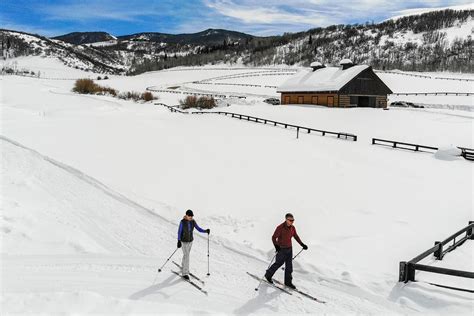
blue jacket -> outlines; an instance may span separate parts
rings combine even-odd
[[[205,233],[206,231],[198,226],[195,220],[188,221],[184,219],[180,221],[180,223],[178,231],[178,240],[184,242],[192,242],[194,238],[193,237],[193,229],[195,228],[201,233]]]

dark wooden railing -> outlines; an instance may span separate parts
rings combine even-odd
[[[376,138],[372,138],[372,145],[380,145],[400,149],[424,152],[434,152],[439,149],[436,147],[421,145],[389,140],[382,139]],[[457,147],[462,151],[461,156],[467,160],[474,161],[474,149],[462,147]]]
[[[396,141],[387,140],[375,138],[372,138],[372,145],[379,145],[386,146],[394,148],[410,150],[415,151],[436,151],[439,149],[436,147],[421,145],[408,143]]]
[[[457,147],[462,150],[462,155],[465,159],[469,160],[474,161],[474,149],[467,148],[463,147]]]
[[[171,106],[161,103],[155,103],[155,105],[161,105],[169,109],[170,111],[175,112],[186,114],[204,115],[209,114],[215,114],[228,116],[236,119],[265,124],[287,128],[295,128],[297,135],[298,139],[300,131],[308,134],[313,133],[319,133],[323,136],[330,135],[335,136],[340,139],[348,139],[353,141],[357,141],[357,135],[352,134],[343,132],[336,132],[324,130],[317,129],[286,123],[263,118],[251,116],[243,114],[229,112],[219,111],[206,112],[200,111],[195,111],[189,112],[183,111],[176,106]]]
[[[474,225],[474,221],[470,221],[469,225],[460,230],[443,241],[436,241],[434,246],[407,262],[405,261],[400,262],[399,277],[399,282],[404,282],[415,281],[415,271],[424,271],[434,273],[467,278],[474,278],[474,272],[450,269],[420,264],[418,262],[432,254],[438,260],[442,260],[445,254],[452,251],[463,244],[465,241],[474,239],[473,231]],[[448,288],[473,292],[473,290],[469,290],[449,287]],[[451,242],[453,244],[445,249],[444,246]],[[439,284],[433,284],[442,287],[447,287]],[[465,235],[460,238],[459,237],[465,233]]]

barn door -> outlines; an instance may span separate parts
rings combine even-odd
[[[302,96],[298,96],[298,104],[303,104],[304,102],[304,97]]]
[[[328,104],[327,105],[332,107],[333,105],[334,107],[334,97],[332,96],[328,96],[327,101]]]
[[[284,99],[284,104],[290,104],[290,96],[285,96]]]
[[[312,96],[312,104],[316,104],[314,105],[318,104],[318,96]]]

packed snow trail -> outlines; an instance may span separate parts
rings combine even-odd
[[[111,190],[98,181],[76,169],[38,153],[4,137],[0,137],[2,152],[3,203],[2,220],[2,286],[2,311],[7,313],[16,312],[120,312],[152,312],[195,313],[199,312],[248,314],[259,313],[345,313],[384,314],[408,311],[381,297],[367,301],[363,289],[320,281],[322,276],[302,270],[294,274],[296,283],[332,303],[323,305],[300,297],[293,297],[264,285],[257,295],[253,289],[253,279],[246,277],[242,267],[263,272],[267,264],[245,248],[230,249],[219,242],[211,242],[212,276],[206,279],[206,289],[210,294],[206,297],[172,274],[166,267],[153,285],[158,266],[174,247],[176,225],[165,220],[154,211],[150,210]],[[191,268],[198,274],[204,274],[207,266],[205,238],[196,237],[191,257]]]

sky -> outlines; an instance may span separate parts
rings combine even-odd
[[[104,31],[116,36],[142,32],[183,33],[192,33],[211,28],[220,28],[238,31],[260,36],[277,35],[286,32],[296,32],[336,24],[349,24],[371,22],[379,22],[391,17],[399,15],[411,9],[445,7],[472,3],[472,0],[317,0],[141,0],[131,1],[111,0],[83,0],[79,1],[63,0],[0,0],[0,28],[16,30],[48,36],[56,36],[71,32]]]

